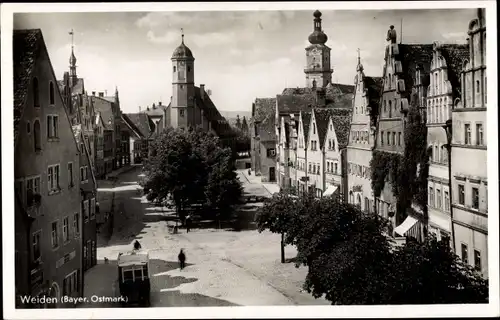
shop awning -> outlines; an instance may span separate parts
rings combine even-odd
[[[323,197],[330,196],[334,194],[338,188],[338,186],[329,186],[325,192],[323,193]]]
[[[403,223],[394,229],[395,232],[400,235],[403,236],[418,222],[418,220],[410,216],[407,216],[407,217]]]

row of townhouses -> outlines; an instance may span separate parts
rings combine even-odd
[[[20,307],[68,307],[61,300],[56,304],[43,304],[38,297],[82,296],[86,271],[97,264],[97,227],[107,219],[107,213],[100,212],[97,200],[97,180],[126,165],[142,163],[149,154],[149,142],[167,126],[178,128],[200,127],[213,132],[223,140],[231,141],[233,132],[227,121],[219,112],[202,85],[198,87],[194,85],[194,58],[192,52],[184,43],[184,34],[180,45],[172,55],[173,93],[169,105],[165,106],[160,102],[140,113],[121,113],[118,88],[111,97],[102,92],[88,94],[84,85],[84,79],[77,76],[76,67],[77,60],[72,46],[69,62],[69,71],[64,73],[62,81],[56,79],[41,29],[14,30],[13,40],[14,58],[14,121],[15,155],[15,260],[16,303]],[[22,305],[20,299],[23,295],[33,297],[35,303]]]
[[[408,236],[421,240],[433,233],[439,240],[447,240],[459,257],[488,277],[487,217],[486,110],[486,26],[484,9],[478,9],[477,18],[469,23],[467,44],[405,44],[397,42],[397,34],[392,25],[387,33],[382,77],[366,76],[359,56],[353,85],[333,84],[329,48],[326,44],[327,38],[321,27],[321,12],[314,12],[314,31],[309,37],[310,46],[306,47],[306,88],[287,88],[275,98],[257,98],[252,106],[251,135],[252,170],[265,181],[276,182],[283,188],[299,194],[307,191],[319,196],[333,196],[352,204],[367,212],[380,214],[390,220],[392,227],[392,236],[402,241]],[[424,157],[416,166],[416,173],[398,172],[397,167],[404,168],[404,157],[410,155],[415,143],[411,135],[414,119],[420,119],[423,129]],[[422,199],[413,198],[405,202],[403,192],[398,190],[397,182],[401,177],[417,181],[422,178],[422,192],[417,192]]]

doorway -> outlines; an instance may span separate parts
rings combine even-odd
[[[269,181],[271,182],[275,182],[276,180],[276,176],[275,169],[274,167],[270,167],[269,170]]]

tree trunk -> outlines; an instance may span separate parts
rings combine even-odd
[[[284,233],[282,233],[281,236],[281,263],[285,263],[285,250],[284,237]]]

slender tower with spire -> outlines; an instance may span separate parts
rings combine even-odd
[[[73,87],[77,82],[76,64],[77,60],[76,57],[74,53],[74,33],[73,28],[69,33],[71,36],[71,53],[69,61],[70,65],[69,67],[70,71],[70,87]]]
[[[308,38],[310,44],[306,49],[306,67],[304,71],[306,75],[306,86],[312,89],[314,80],[319,88],[326,87],[332,80],[332,75],[333,71],[331,68],[330,53],[331,49],[325,44],[328,39],[327,35],[323,32],[321,24],[322,18],[321,20],[322,13],[317,10],[313,13],[314,19],[314,30]]]

